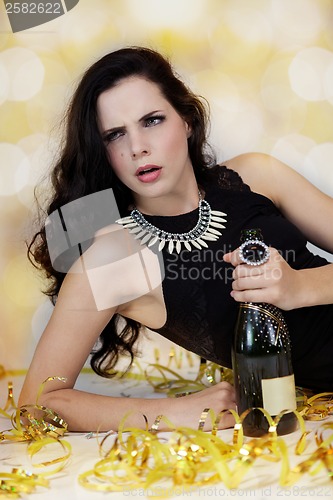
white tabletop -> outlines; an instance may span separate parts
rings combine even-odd
[[[241,497],[249,498],[307,497],[320,498],[333,497],[333,483],[324,467],[316,475],[303,474],[298,482],[288,487],[282,487],[279,483],[279,477],[281,469],[281,462],[272,462],[258,458],[243,479],[237,489],[229,489],[221,482],[202,488],[192,486],[189,490],[185,490],[181,485],[175,486],[168,484],[161,486],[156,485],[149,490],[140,489],[131,491],[127,490],[107,494],[116,499],[141,497],[146,499],[153,492],[166,493],[169,498],[188,498],[195,500],[205,498]],[[38,487],[35,493],[28,495],[31,499],[47,500],[60,499],[62,494],[69,499],[79,499],[96,500],[104,498],[105,493],[87,490],[79,484],[78,479],[79,475],[91,469],[100,458],[98,441],[96,437],[87,438],[87,434],[73,433],[67,433],[64,438],[72,447],[71,458],[63,470],[50,478],[50,485],[48,489]],[[140,397],[166,397],[155,393],[147,382],[130,379],[112,381],[101,378],[91,373],[82,373],[79,378],[77,384],[78,388],[103,394],[116,395],[124,395]],[[27,450],[27,443],[17,443],[2,441],[0,445],[1,473],[10,472],[13,467],[21,467],[30,471],[34,471]],[[296,444],[300,436],[299,431],[283,437],[288,447],[288,454],[291,467],[304,461],[316,448],[314,437],[315,431],[323,422],[329,422],[329,419],[322,422],[306,422],[306,428],[310,433],[307,439],[308,445],[302,456],[296,456],[294,452]],[[1,408],[5,405],[8,377],[4,377],[0,382]],[[14,389],[14,397],[18,395],[23,380],[22,376],[11,377]],[[232,429],[217,432],[220,438],[227,443],[232,444]],[[54,452],[43,450],[38,460],[47,460],[55,457]],[[11,427],[9,421],[0,417],[0,430],[5,430]],[[161,437],[168,439],[171,434],[166,432]]]

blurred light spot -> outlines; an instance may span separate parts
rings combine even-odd
[[[198,72],[191,75],[191,81],[190,86],[193,91],[201,95],[204,95],[208,102],[214,101],[214,103],[224,109],[232,112],[239,111],[241,105],[239,93],[237,86],[233,81],[231,77],[225,73],[213,70],[204,70],[199,72]]]
[[[29,161],[29,169],[24,187],[17,193],[17,195],[22,204],[28,206],[26,207],[31,208],[34,197],[34,187],[40,183],[45,176],[51,161],[50,153],[47,149],[49,143],[46,135],[42,134],[34,134],[24,138],[16,144],[19,146],[26,155]]]
[[[277,59],[268,66],[262,77],[261,82],[260,96],[266,112],[266,126],[273,136],[284,136],[292,132],[298,131],[303,127],[307,114],[307,106],[306,102],[293,92],[290,85],[288,74],[291,59],[283,54],[280,60],[281,55],[277,53]]]
[[[47,134],[54,125],[58,125],[63,116],[65,109],[66,100],[68,92],[68,87],[65,85],[52,84],[48,85],[44,85],[42,90],[34,97],[27,102],[27,118],[31,130],[37,133],[42,132]]]
[[[40,292],[32,287],[33,277],[33,272],[31,264],[28,261],[25,254],[12,258],[4,269],[3,278],[3,289],[7,297],[21,309],[24,309],[34,307],[39,299],[40,301]]]
[[[267,16],[265,13],[265,9],[255,9],[245,2],[234,2],[230,4],[230,9],[226,10],[224,18],[226,23],[232,31],[245,41],[253,43],[263,42],[269,44],[272,40],[272,27]]]
[[[7,46],[8,42],[11,38],[12,37],[10,24],[7,16],[2,16],[1,14],[0,21],[0,34],[1,32],[0,41],[0,49],[2,50],[3,48]]]
[[[259,149],[261,139],[264,133],[263,126],[263,118],[260,109],[255,105],[250,102],[244,100],[240,102],[240,108],[239,112],[231,112],[217,106],[212,117],[212,131],[210,140],[219,156],[223,155],[223,159],[230,158],[239,154]]]
[[[333,53],[325,49],[318,47],[312,47],[302,50],[297,53],[289,67],[289,75],[291,86],[295,93],[305,100],[312,101],[326,100],[328,91],[331,97],[332,95],[332,89],[327,90],[324,81],[328,70],[333,63]]]
[[[60,39],[65,46],[65,50],[70,52],[71,48],[70,44],[80,45],[80,52],[82,56],[82,47],[87,45],[88,41],[97,37],[100,36],[104,29],[108,29],[111,37],[114,30],[113,25],[113,16],[111,11],[107,12],[107,8],[99,8],[98,1],[94,0],[94,7],[81,7],[75,11],[67,13],[62,19],[61,23],[59,26]],[[122,22],[126,23],[125,18]],[[95,44],[95,50],[97,48]]]
[[[0,105],[8,98],[10,83],[8,72],[4,64],[0,62]]]
[[[303,175],[304,171],[304,161],[310,150],[316,146],[315,142],[312,138],[299,134],[294,133],[280,138],[275,144],[271,152],[272,156],[276,157],[281,161],[289,165]]]
[[[199,21],[204,11],[206,4],[205,0],[139,0],[125,0],[124,5],[127,16],[132,16],[136,23],[142,24],[148,27],[150,31],[159,29],[170,26],[174,29],[184,28],[185,26]]]
[[[19,47],[4,50],[0,55],[0,62],[5,66],[9,76],[10,82],[10,86],[8,94],[8,99],[14,101],[25,101],[29,99],[39,92],[42,87],[44,76],[44,67],[38,56],[32,51],[28,49]]]
[[[25,186],[28,180],[29,176],[30,163],[29,160],[22,150],[16,145],[8,143],[0,143],[0,156],[1,160],[0,181],[0,196],[10,196],[17,193],[19,191]]]
[[[332,57],[332,61],[327,68],[324,75],[324,79],[323,84],[325,96],[328,101],[332,104],[333,104],[333,59]]]
[[[271,48],[270,44],[263,40],[246,40],[238,34],[233,31],[229,25],[224,23],[223,13],[217,21],[215,27],[211,29],[208,35],[210,45],[207,56],[209,58],[207,62],[216,69],[223,68],[223,71],[229,73],[234,71],[239,72],[241,71],[244,76],[247,71],[252,74],[257,72],[260,67],[268,58]]]
[[[63,85],[71,83],[71,78],[68,70],[62,60],[59,59],[56,53],[54,53],[47,56],[47,57],[41,55],[41,59],[45,69],[45,75],[44,86],[50,84],[58,84]]]
[[[300,101],[298,97],[296,97],[290,86],[288,75],[288,70],[291,60],[287,57],[282,59],[277,59],[267,66],[261,80],[261,96],[265,106],[265,108],[278,113],[285,113],[290,107],[291,101],[295,101],[298,100],[303,106],[303,101]]]
[[[333,142],[327,142],[316,146],[309,152],[305,159],[304,168],[305,176],[320,189],[331,196],[333,196],[333,171],[332,167],[333,147]]]
[[[308,44],[314,42],[322,29],[324,23],[323,12],[320,8],[320,3],[315,0],[271,0],[272,21],[275,26],[275,38],[277,46],[286,46],[292,43],[301,44]]]
[[[289,86],[277,83],[275,84],[267,85],[262,89],[261,93],[262,99],[266,108],[279,114],[283,114],[289,109],[290,109],[292,97],[291,94],[291,90]]]

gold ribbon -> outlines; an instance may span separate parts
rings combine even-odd
[[[325,467],[332,476],[333,457],[331,443],[333,439],[333,431],[328,437],[323,434],[329,430],[333,430],[333,423],[323,424],[318,430],[316,436],[318,447],[308,458],[291,469],[289,462],[288,448],[285,441],[277,435],[278,424],[284,412],[273,419],[265,410],[261,409],[269,424],[269,432],[260,438],[243,441],[242,422],[251,409],[238,416],[234,411],[235,422],[232,444],[226,443],[216,434],[218,423],[225,412],[216,417],[211,410],[206,409],[202,412],[198,430],[184,427],[177,428],[170,424],[170,435],[167,439],[157,428],[164,417],[158,416],[151,430],[132,428],[126,428],[123,421],[111,447],[105,452],[100,448],[101,459],[97,461],[94,467],[79,476],[79,483],[88,490],[108,492],[133,490],[139,488],[149,490],[150,496],[169,496],[170,491],[174,491],[177,486],[181,485],[184,491],[223,482],[228,489],[237,488],[251,468],[259,460],[273,461],[281,463],[279,484],[284,487],[294,484],[305,473],[315,474]],[[303,418],[295,410],[300,426],[300,437],[295,448],[295,455],[303,454],[307,434]],[[208,417],[214,421],[212,433],[207,433],[202,430]],[[169,490],[162,485],[169,484]],[[109,437],[103,439],[103,445]]]
[[[49,481],[40,475],[34,474],[20,468],[13,468],[11,472],[0,472],[0,497],[5,496],[8,498],[20,498],[22,494],[26,494],[35,493],[37,486],[45,487],[45,488],[49,487]]]
[[[92,469],[79,475],[79,483],[88,490],[108,492],[133,490],[138,488],[149,489],[151,496],[168,496],[180,484],[184,490],[206,486],[222,482],[228,488],[237,488],[257,461],[265,460],[280,463],[279,485],[285,487],[295,484],[305,473],[313,476],[324,469],[329,478],[333,478],[333,422],[327,422],[320,425],[315,435],[316,450],[292,468],[289,462],[289,451],[285,440],[277,435],[278,424],[284,412],[273,419],[264,409],[260,409],[269,423],[269,432],[263,437],[252,439],[244,439],[242,423],[252,408],[240,415],[230,409],[235,421],[231,443],[224,442],[218,434],[219,424],[229,410],[225,410],[216,415],[208,407],[202,412],[197,429],[175,426],[162,415],[158,415],[149,430],[147,418],[143,415],[146,424],[145,429],[126,427],[127,414],[122,420],[118,433],[108,432],[99,444],[100,458]],[[49,380],[65,380],[60,377],[49,377],[41,386],[38,392],[35,405],[27,405],[17,410],[14,399],[12,382],[8,384],[7,400],[1,414],[12,421],[13,429],[0,433],[0,440],[28,441],[28,452],[32,460],[43,447],[56,445],[61,447],[62,453],[52,460],[34,465],[53,469],[38,475],[17,469],[0,474],[0,493],[12,498],[19,498],[21,494],[33,493],[38,486],[49,487],[46,477],[62,469],[66,464],[71,454],[71,447],[63,438],[67,428],[66,422],[54,411],[38,404],[39,398]],[[212,363],[202,363],[195,381],[186,379],[170,368],[158,364],[159,356],[155,353],[156,362],[145,371],[141,369],[139,377],[146,377],[157,391],[166,392],[168,396],[174,397],[198,390],[223,380],[232,381],[232,372]],[[300,436],[294,450],[295,456],[300,456],[306,448],[308,433],[305,428],[305,420],[322,420],[333,413],[333,393],[323,393],[309,396],[306,391],[298,388],[298,410],[294,412],[298,419]],[[175,363],[178,369],[182,360],[170,355],[168,364]],[[207,419],[211,420],[212,431],[208,433],[204,431]],[[168,437],[160,430],[161,422],[169,431]],[[169,484],[171,489],[161,488],[165,484]],[[12,416],[8,413],[11,409],[15,410]],[[156,375],[152,375],[149,370],[155,371]],[[28,423],[22,424],[22,417]]]
[[[41,385],[38,391],[35,405],[27,405],[17,408],[13,395],[13,386],[12,382],[8,382],[8,390],[7,401],[3,409],[0,410],[1,415],[11,421],[13,428],[7,431],[0,432],[0,442],[9,441],[22,442],[28,442],[27,452],[31,459],[43,448],[56,446],[61,448],[62,454],[57,453],[55,458],[39,463],[33,464],[33,467],[48,469],[37,475],[23,469],[14,469],[10,472],[0,472],[0,496],[4,495],[9,498],[20,498],[22,494],[29,494],[34,492],[38,486],[49,487],[49,483],[46,477],[54,475],[65,467],[71,455],[71,446],[66,440],[60,440],[67,430],[67,423],[54,411],[38,404],[38,401],[44,389],[46,383],[56,379],[62,381],[66,379],[59,377],[48,377]],[[14,410],[11,415],[7,412],[11,409]],[[21,422],[24,418],[24,424]]]

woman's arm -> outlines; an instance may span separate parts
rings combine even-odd
[[[242,154],[226,162],[226,165],[239,173],[245,183],[249,185],[252,191],[262,194],[271,199],[285,217],[298,227],[308,241],[329,252],[333,253],[333,232],[331,228],[333,217],[333,198],[323,193],[296,171],[275,158],[261,153]]]
[[[240,155],[226,164],[237,171],[252,190],[268,197],[274,202],[284,215],[300,229],[309,241],[326,250],[333,253],[333,232],[330,227],[333,219],[333,199],[320,191],[299,174],[286,165],[272,157],[261,154]],[[225,260],[235,266],[232,296],[237,301],[269,302],[285,310],[308,306],[333,303],[333,264],[317,268],[298,270],[292,269],[276,250],[272,248],[270,260],[264,265],[254,269],[245,265],[240,261],[237,250],[225,255]]]
[[[72,284],[66,284],[60,295],[54,312],[37,348],[19,399],[19,406],[35,402],[38,389],[41,383],[50,376],[59,376],[68,378],[66,382],[52,381],[46,384],[44,392],[39,401],[43,405],[55,411],[67,422],[69,430],[82,432],[116,430],[124,416],[129,413],[126,425],[144,428],[146,424],[143,415],[147,418],[150,427],[158,415],[163,414],[176,425],[197,427],[201,413],[205,408],[212,408],[216,412],[230,408],[235,409],[234,391],[230,384],[222,383],[193,395],[174,399],[149,399],[103,396],[77,390],[73,388],[77,377],[100,331],[109,319],[110,311],[99,312],[70,310],[67,306],[66,293]],[[233,426],[233,417],[228,414],[222,419],[220,428]],[[206,430],[210,428],[211,423],[207,422]],[[82,282],[79,288],[82,296]],[[161,423],[161,429],[165,424]]]
[[[238,249],[234,251],[224,255],[224,260],[232,264],[235,268],[233,272],[233,280],[231,296],[238,302],[266,302],[274,305],[284,310],[287,310],[323,304],[333,304],[333,264],[329,264],[321,267],[297,270],[291,268],[276,249],[270,248],[270,259],[263,265],[256,267],[246,265],[240,260]]]
[[[222,383],[194,395],[172,399],[150,399],[111,397],[84,392],[74,389],[75,382],[100,333],[115,313],[126,314],[129,309],[128,305],[110,307],[102,310],[97,310],[94,292],[85,270],[81,272],[69,272],[62,285],[54,311],[37,347],[19,398],[19,406],[35,403],[38,390],[42,382],[49,377],[66,377],[66,383],[55,380],[45,385],[44,391],[40,398],[39,403],[57,412],[68,424],[69,430],[78,431],[117,430],[120,422],[127,413],[131,413],[126,423],[133,426],[145,427],[144,413],[150,427],[158,415],[164,414],[176,425],[184,425],[197,427],[201,413],[206,408],[212,408],[216,412],[230,408],[235,409],[234,392],[230,384]],[[137,280],[125,279],[129,268],[128,260],[124,259],[123,269],[120,258],[118,270],[125,284],[121,294],[126,296],[139,291],[132,288],[138,285]],[[233,418],[230,414],[221,420],[221,428],[233,425]],[[112,303],[122,302],[115,291],[115,297],[109,297]],[[116,278],[113,272],[112,276],[106,276],[106,285],[111,281]],[[152,303],[148,301],[146,315],[151,311]],[[107,286],[99,287],[107,293]],[[111,291],[118,288],[110,286]]]

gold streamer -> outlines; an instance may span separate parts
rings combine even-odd
[[[329,477],[333,477],[333,450],[331,444],[333,440],[333,432],[328,436],[323,436],[329,430],[333,430],[333,423],[322,424],[316,434],[317,449],[307,458],[294,467],[290,467],[288,445],[277,433],[279,422],[285,411],[273,418],[263,408],[258,408],[265,416],[269,425],[269,432],[264,436],[244,442],[242,423],[246,417],[254,408],[246,411],[240,416],[232,410],[223,410],[217,417],[212,410],[207,408],[202,412],[197,430],[183,427],[176,428],[163,415],[158,415],[150,430],[142,430],[134,428],[125,428],[123,421],[113,444],[108,453],[90,470],[79,476],[79,482],[82,486],[91,490],[108,492],[117,491],[127,491],[140,488],[159,491],[158,496],[169,496],[161,495],[162,485],[171,483],[171,489],[181,484],[184,489],[202,487],[222,481],[228,489],[237,488],[258,459],[280,463],[279,484],[283,487],[293,486],[306,472],[313,476],[325,468]],[[323,393],[309,398],[302,396],[303,417],[300,411],[294,411],[299,423],[300,438],[296,444],[294,452],[299,457],[305,450],[308,432],[305,428],[305,417],[310,414],[309,409],[316,405],[316,412],[325,407],[325,416],[331,411],[331,393]],[[232,413],[235,419],[232,444],[225,443],[217,434],[218,425],[223,417],[228,411]],[[169,438],[161,437],[159,427],[161,422],[168,425],[171,434]],[[212,433],[202,432],[208,417],[212,422]],[[168,381],[164,374],[168,372],[166,368],[163,372],[164,384]],[[124,433],[129,435],[126,441]]]
[[[56,445],[61,447],[63,453],[55,458],[41,463],[33,464],[33,467],[49,469],[37,475],[22,469],[13,469],[12,472],[0,472],[0,496],[4,495],[9,498],[20,498],[22,494],[29,494],[35,492],[37,486],[49,487],[49,483],[46,477],[54,475],[65,467],[71,454],[71,446],[66,440],[59,440],[67,430],[67,423],[54,411],[38,404],[38,401],[45,387],[45,384],[53,380],[65,381],[65,379],[60,377],[48,377],[41,385],[38,391],[35,405],[27,405],[17,408],[13,395],[13,385],[10,381],[8,384],[8,395],[6,405],[0,413],[5,417],[11,420],[12,425],[12,429],[0,433],[0,441],[22,441],[28,443],[27,452],[31,459],[42,449],[48,447]],[[8,412],[9,408],[15,410],[11,416]],[[24,424],[21,422],[24,418]]]
[[[178,397],[187,395],[191,393],[199,391],[220,381],[233,382],[233,377],[232,370],[210,362],[205,361],[200,364],[200,368],[197,377],[193,380],[184,378],[176,372],[165,366],[155,363],[148,365],[145,371],[145,377],[154,389],[155,392],[161,392],[166,393],[168,397]],[[155,370],[159,375],[152,376],[150,372]]]
[[[11,416],[8,412],[8,410],[13,409],[15,410],[17,406],[14,400],[13,393],[13,384],[10,380],[7,387],[8,391],[7,396],[7,400],[5,405],[3,409],[0,408],[0,415],[1,415],[6,418],[11,418]]]
[[[305,473],[314,476],[323,470],[329,479],[333,479],[333,422],[322,423],[315,434],[316,449],[305,460],[301,460],[296,466],[290,468],[288,447],[283,439],[276,434],[283,412],[273,419],[265,410],[259,407],[268,421],[269,429],[267,435],[249,440],[244,440],[242,423],[252,408],[240,415],[230,409],[235,419],[232,443],[226,443],[217,434],[222,419],[230,410],[223,410],[217,415],[208,407],[202,411],[197,430],[184,427],[175,427],[164,415],[158,415],[149,430],[147,418],[143,415],[146,425],[143,429],[125,427],[126,415],[120,425],[118,433],[108,432],[99,444],[100,458],[92,469],[80,475],[78,479],[80,484],[89,490],[106,492],[153,488],[161,496],[161,484],[181,485],[185,489],[201,487],[222,482],[228,488],[237,488],[258,460],[274,461],[280,464],[279,484],[283,487],[294,485]],[[62,447],[63,453],[55,459],[34,465],[39,468],[53,466],[53,470],[39,475],[34,475],[14,469],[11,473],[0,473],[0,494],[17,498],[22,494],[33,492],[37,486],[49,486],[46,477],[64,468],[71,453],[70,445],[61,439],[67,430],[67,423],[55,412],[37,403],[47,383],[52,380],[65,380],[59,377],[49,377],[41,386],[38,392],[35,405],[27,405],[17,410],[11,417],[13,428],[8,434],[1,433],[0,438],[28,442],[28,452],[32,460],[42,448],[55,444]],[[202,363],[196,380],[187,380],[168,367],[158,364],[159,356],[155,353],[156,362],[140,373],[140,377],[146,376],[156,391],[166,392],[168,396],[174,397],[198,390],[226,379],[232,381],[232,373],[212,363]],[[305,429],[305,420],[323,420],[333,413],[333,393],[310,394],[298,388],[298,410],[294,412],[298,419],[300,437],[293,451],[297,457],[305,451],[308,433]],[[16,407],[13,396],[13,386],[9,382],[7,401],[1,413],[8,418],[10,409]],[[176,359],[171,352],[168,365],[175,363],[178,368],[182,357]],[[212,429],[211,433],[203,432],[208,418]],[[170,432],[167,439],[160,429],[161,423]],[[149,369],[157,372],[158,376],[149,374]],[[21,417],[28,421],[26,425],[21,424]],[[112,445],[107,445],[112,436]]]
[[[159,488],[159,482],[170,481],[173,487],[181,485],[185,488],[207,486],[221,481],[229,488],[237,488],[249,470],[259,458],[281,463],[280,484],[284,486],[291,484],[297,479],[297,469],[290,469],[288,457],[288,449],[284,441],[276,435],[279,422],[285,411],[273,419],[265,410],[261,409],[269,423],[269,431],[267,435],[244,442],[242,427],[242,422],[252,409],[246,411],[240,416],[231,409],[236,422],[234,427],[233,444],[228,444],[217,436],[217,429],[221,418],[228,411],[223,411],[216,417],[212,410],[205,409],[200,418],[198,430],[182,427],[177,428],[169,423],[170,436],[167,441],[164,436],[159,440],[159,425],[161,421],[169,422],[160,414],[149,431],[135,428],[125,428],[125,420],[121,423],[119,432],[108,452],[103,454],[100,444],[100,453],[103,457],[93,468],[79,476],[79,483],[90,490],[107,492],[116,491],[123,491],[141,488],[147,489],[152,487]],[[298,454],[304,449],[306,432],[303,418],[295,410],[300,426],[301,435],[294,452]],[[206,433],[202,430],[209,416],[213,422],[211,434]],[[320,435],[321,444],[328,442]],[[129,434],[126,441],[124,433]]]
[[[49,481],[40,475],[34,474],[22,469],[13,468],[11,472],[6,472],[0,473],[0,496],[4,495],[8,498],[20,498],[22,494],[27,494],[34,493],[37,487],[39,486],[47,488],[49,485]]]

